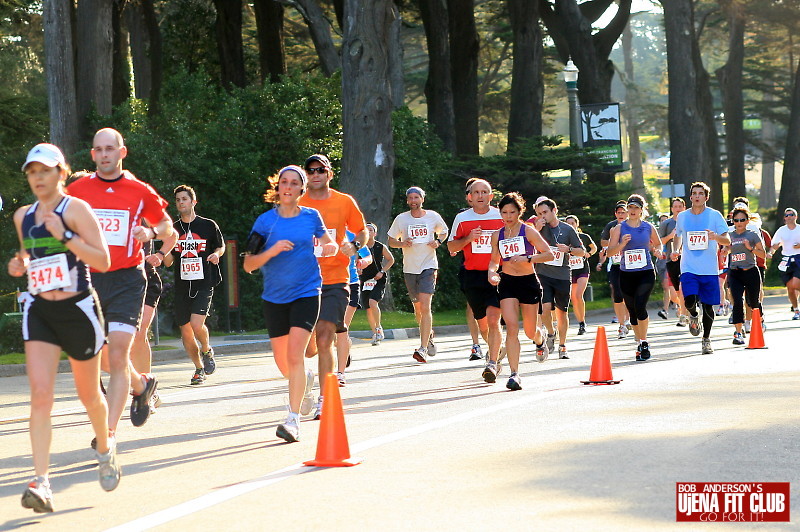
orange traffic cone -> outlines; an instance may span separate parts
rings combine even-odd
[[[338,381],[334,373],[328,373],[325,378],[324,398],[320,423],[316,456],[314,460],[304,462],[305,466],[332,467],[353,466],[361,463],[362,458],[352,458],[350,454]]]
[[[746,349],[766,349],[763,333],[763,327],[760,309],[753,309],[752,314],[752,323],[749,341],[749,343]]]
[[[581,381],[583,384],[604,385],[618,384],[622,381],[613,379],[608,347],[605,330],[604,326],[598,326],[597,332],[592,365],[588,381]]]

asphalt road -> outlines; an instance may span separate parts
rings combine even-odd
[[[43,516],[21,508],[19,498],[32,473],[27,427],[27,383],[24,377],[0,377],[0,529],[5,530],[234,530],[586,530],[792,530],[800,521],[796,503],[791,512],[791,523],[727,524],[676,523],[676,482],[790,482],[796,500],[800,483],[800,348],[800,322],[791,321],[785,296],[768,297],[766,350],[750,351],[731,345],[732,328],[720,318],[712,336],[716,354],[701,356],[699,339],[654,315],[651,331],[652,360],[633,362],[634,340],[617,340],[605,315],[590,321],[589,334],[569,340],[570,359],[536,363],[530,342],[523,342],[523,391],[506,391],[507,367],[494,386],[481,380],[482,362],[468,362],[469,336],[453,335],[438,337],[439,354],[424,366],[411,360],[415,339],[385,341],[379,348],[356,339],[346,387],[341,389],[351,453],[364,463],[350,468],[311,468],[300,465],[315,456],[319,421],[303,421],[300,443],[287,444],[275,436],[275,427],[284,420],[286,387],[269,354],[256,351],[218,355],[218,370],[203,386],[190,387],[191,363],[180,359],[156,364],[163,405],[144,427],[134,429],[125,417],[118,432],[123,478],[116,491],[105,494],[98,484],[89,423],[75,395],[70,374],[58,375],[51,476],[57,512]],[[617,386],[585,386],[593,356],[596,325],[607,324],[614,377],[623,381]]]

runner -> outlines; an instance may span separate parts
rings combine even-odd
[[[102,356],[101,366],[111,374],[107,396],[109,407],[109,429],[116,432],[130,387],[134,390],[129,417],[134,426],[142,426],[150,415],[150,401],[157,388],[157,380],[153,374],[139,374],[130,362],[130,351],[133,339],[140,325],[146,284],[143,268],[142,245],[157,237],[166,238],[173,234],[172,222],[166,211],[167,202],[149,186],[121,167],[128,152],[120,133],[110,128],[103,128],[95,134],[91,153],[97,171],[68,185],[68,193],[89,203],[97,216],[110,250],[111,266],[107,272],[92,271],[92,283],[98,295],[106,322],[107,345]]]
[[[637,342],[635,361],[647,361],[651,355],[647,335],[649,323],[647,304],[655,284],[655,275],[654,266],[651,256],[651,249],[659,257],[664,257],[661,248],[661,241],[654,226],[643,219],[647,217],[647,203],[641,195],[633,194],[627,200],[628,219],[611,229],[608,251],[610,255],[621,254],[620,287]]]
[[[617,255],[608,256],[607,252],[607,248],[609,244],[611,229],[623,221],[627,218],[627,202],[624,200],[619,200],[615,207],[615,219],[608,223],[604,228],[600,237],[601,245],[600,260],[597,266],[597,271],[601,271],[604,262],[608,257],[608,265],[607,269],[608,279],[611,289],[611,293],[615,316],[615,320],[611,323],[619,323],[618,339],[622,339],[626,337],[628,333],[629,320],[619,284],[619,279],[621,256]]]
[[[776,231],[772,238],[772,244],[766,258],[771,258],[776,250],[781,247],[782,258],[778,268],[781,273],[781,278],[786,287],[793,314],[792,320],[800,320],[800,307],[798,303],[798,294],[800,290],[800,228],[797,224],[797,210],[790,207],[785,209],[783,216],[785,224]]]
[[[122,473],[116,458],[116,441],[108,426],[108,405],[99,387],[100,373],[99,353],[104,342],[102,313],[91,283],[89,266],[104,272],[111,264],[107,246],[93,211],[84,201],[65,196],[64,185],[69,169],[59,148],[51,144],[39,144],[30,151],[22,168],[37,202],[18,208],[13,217],[20,245],[19,250],[8,264],[8,273],[16,278],[28,274],[28,291],[24,293],[22,333],[25,342],[26,370],[31,390],[31,406],[29,426],[35,476],[26,487],[21,500],[23,507],[32,509],[37,513],[54,512],[53,497],[49,479],[50,451],[52,432],[51,415],[57,369],[62,350],[68,355],[78,396],[87,412],[97,440],[96,453],[99,464],[99,480],[103,490],[110,491],[117,487]]]
[[[576,230],[587,253],[585,257],[570,256],[569,262],[571,273],[571,298],[573,306],[573,311],[578,322],[578,335],[582,335],[586,333],[585,322],[585,307],[584,294],[589,281],[590,272],[588,258],[597,253],[597,246],[591,237],[580,229],[580,222],[577,216],[573,215],[568,215],[564,221],[570,225]]]
[[[363,269],[360,274],[361,288],[361,306],[365,308],[367,317],[372,333],[372,346],[378,346],[384,338],[384,334],[381,324],[381,310],[379,304],[384,297],[387,275],[395,260],[387,245],[382,243],[376,239],[377,227],[374,223],[367,223],[369,238],[367,244],[373,258],[372,262]]]
[[[315,246],[315,253],[318,257],[323,279],[319,318],[314,330],[315,348],[307,350],[306,357],[312,357],[318,354],[318,368],[320,376],[326,375],[334,370],[333,342],[337,333],[346,332],[344,318],[348,302],[349,258],[365,245],[367,237],[364,218],[355,201],[351,196],[330,188],[330,182],[333,177],[332,168],[327,156],[316,154],[311,156],[305,161],[304,168],[307,174],[308,192],[300,198],[299,205],[316,209],[320,212],[328,232],[336,243],[341,240],[340,253],[330,256],[321,256],[322,246]],[[315,420],[320,418],[324,393],[324,379],[320,378],[320,395],[316,405]],[[347,241],[344,234],[347,228],[357,236],[351,241]]]
[[[749,308],[758,310],[763,314],[761,302],[761,294],[762,280],[756,264],[756,256],[765,257],[766,253],[760,234],[746,228],[751,218],[750,212],[745,208],[735,208],[732,213],[734,229],[730,234],[731,242],[728,250],[728,280],[733,306],[732,318],[736,331],[733,338],[733,345],[744,345],[743,325],[745,320],[743,295]]]
[[[298,200],[305,192],[307,181],[304,169],[294,165],[285,167],[269,179],[270,189],[265,196],[267,202],[277,203],[277,207],[261,214],[255,222],[247,242],[243,267],[249,274],[257,269],[261,270],[264,288],[262,293],[264,317],[269,334],[275,360],[282,374],[289,379],[289,411],[286,421],[277,427],[276,435],[288,442],[299,441],[299,415],[309,414],[314,405],[312,390],[314,379],[313,371],[305,369],[304,356],[319,313],[322,282],[319,265],[315,257],[314,239],[318,239],[319,256],[330,257],[337,253],[338,245],[326,230],[319,212],[314,209],[299,206]]]
[[[489,383],[494,383],[502,369],[499,359],[502,342],[502,332],[500,326],[501,315],[497,289],[488,282],[488,268],[492,250],[491,243],[491,235],[504,225],[498,209],[490,205],[493,195],[490,184],[482,179],[475,179],[467,189],[472,208],[461,212],[455,217],[448,243],[449,252],[463,251],[465,268],[463,290],[481,331],[488,330],[489,359],[482,373],[484,380]]]
[[[197,215],[195,209],[197,202],[196,192],[189,185],[179,185],[174,191],[179,218],[173,225],[177,240],[171,249],[164,246],[159,250],[167,267],[174,266],[174,310],[175,322],[180,329],[183,346],[195,368],[189,384],[196,385],[202,384],[216,370],[216,362],[205,322],[210,312],[214,289],[221,281],[220,260],[225,251],[225,245],[222,233],[214,220]]]
[[[667,275],[671,283],[677,294],[678,306],[678,319],[677,326],[687,326],[689,321],[685,307],[682,290],[680,284],[680,260],[672,260],[672,253],[674,249],[673,242],[676,232],[675,231],[678,215],[686,209],[685,199],[678,197],[671,198],[671,217],[663,222],[659,227],[659,235],[664,246],[664,251],[667,255],[666,270]]]
[[[706,205],[711,190],[704,182],[694,182],[690,188],[691,208],[678,215],[673,247],[672,260],[677,260],[680,253],[681,283],[686,308],[690,316],[689,330],[692,335],[697,336],[703,331],[702,354],[712,354],[714,350],[711,344],[710,335],[715,315],[713,307],[721,302],[718,281],[717,250],[719,245],[730,245],[730,238],[725,220],[721,213]],[[701,325],[697,307],[701,303],[703,315]]]
[[[554,256],[553,260],[536,264],[536,269],[542,288],[542,319],[547,330],[547,348],[549,352],[554,352],[556,334],[553,325],[553,309],[555,311],[558,328],[558,359],[568,359],[566,341],[569,324],[567,312],[570,300],[571,284],[571,276],[569,263],[570,257],[586,257],[586,251],[577,232],[571,225],[559,221],[557,216],[558,208],[555,201],[545,197],[536,204],[536,227],[547,242]]]
[[[427,357],[436,355],[436,347],[433,341],[433,328],[431,308],[433,295],[435,290],[438,267],[436,250],[447,238],[448,228],[441,216],[435,211],[422,209],[426,192],[419,187],[412,186],[406,192],[407,204],[411,210],[400,214],[395,218],[388,232],[388,245],[393,248],[400,248],[403,252],[403,272],[408,293],[414,307],[415,315],[420,331],[420,347],[413,352],[413,359],[425,364]]]
[[[503,196],[498,205],[504,224],[502,228],[493,234],[491,239],[492,253],[488,268],[488,282],[498,288],[502,316],[506,326],[506,348],[511,375],[505,387],[513,391],[522,389],[519,373],[519,364],[521,349],[519,338],[519,317],[522,312],[523,328],[526,336],[535,343],[539,307],[542,291],[532,263],[540,263],[553,260],[554,256],[549,246],[536,229],[523,223],[521,216],[525,210],[525,201],[519,193],[513,192]],[[502,263],[502,273],[497,273]]]

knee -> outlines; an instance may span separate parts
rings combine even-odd
[[[53,391],[44,386],[31,386],[31,397],[30,404],[32,412],[49,415],[51,411],[54,402]]]
[[[99,386],[93,386],[88,389],[84,388],[77,390],[78,397],[79,399],[86,409],[92,409],[102,402]]]

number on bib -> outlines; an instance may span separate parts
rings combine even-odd
[[[569,266],[571,270],[575,270],[583,268],[584,262],[584,257],[571,256],[569,258]]]
[[[703,250],[708,249],[709,242],[708,239],[708,233],[705,231],[687,231],[687,244],[689,250]]]
[[[408,226],[408,237],[411,242],[416,243],[421,243],[423,244],[431,242],[430,233],[426,224],[413,224]]]
[[[550,249],[554,255],[554,259],[543,263],[545,264],[558,267],[563,266],[564,262],[564,253],[557,248],[559,247],[554,246],[550,246]]]
[[[498,242],[500,254],[502,258],[508,258],[512,256],[524,255],[526,250],[523,236],[515,236],[517,237],[501,240]]]
[[[105,209],[94,209],[100,225],[109,246],[128,246],[128,230],[130,226],[130,214],[127,210]]]
[[[490,230],[482,230],[479,237],[472,241],[471,245],[471,249],[472,253],[477,254],[491,254],[491,236],[496,231]]]
[[[198,257],[182,257],[180,265],[180,276],[182,280],[202,280],[204,277],[202,259]]]
[[[31,260],[28,267],[28,290],[30,294],[35,295],[39,293],[62,288],[66,288],[71,285],[71,281],[68,268],[66,254],[61,253],[52,256]]]
[[[374,289],[377,284],[377,280],[371,279],[364,282],[362,287],[362,291],[370,291]]]
[[[625,257],[625,265],[626,269],[635,269],[642,268],[647,266],[647,251],[643,249],[634,249],[632,250],[625,250],[624,259]]]

